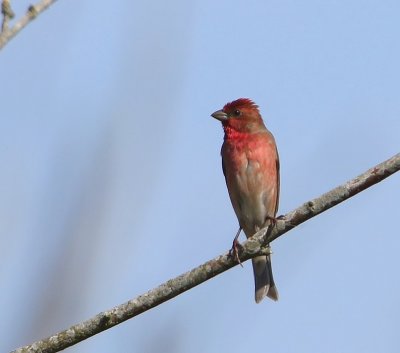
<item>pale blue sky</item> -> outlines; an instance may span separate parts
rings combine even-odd
[[[1,102],[0,159],[4,167],[0,177],[0,239],[1,243],[0,292],[3,319],[0,328],[0,351],[4,352],[59,331],[136,296],[173,277],[227,250],[238,227],[226,190],[219,153],[223,130],[210,114],[235,98],[250,97],[259,105],[266,123],[277,139],[281,160],[281,215],[399,152],[400,116],[400,1],[179,1],[59,1],[1,50]],[[254,304],[252,266],[238,267],[134,319],[71,348],[67,352],[153,352],[196,353],[200,352],[349,353],[398,352],[398,333],[400,310],[398,203],[400,192],[399,174],[297,228],[273,243],[273,267],[281,300]],[[29,2],[12,1],[16,14],[21,14]]]

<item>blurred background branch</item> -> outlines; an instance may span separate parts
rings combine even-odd
[[[57,1],[55,0],[43,0],[34,5],[30,5],[27,10],[25,14],[19,19],[16,22],[13,26],[9,27],[9,21],[15,17],[14,13],[11,7],[10,0],[2,0],[2,4],[1,9],[3,18],[0,36],[0,50],[17,34],[27,25],[51,5]]]
[[[225,253],[175,278],[170,280],[140,296],[133,299],[110,310],[102,312],[90,319],[45,339],[15,350],[11,353],[42,352],[57,352],[76,344],[100,332],[110,328],[138,315],[192,288],[237,265],[229,255]],[[381,163],[355,178],[335,188],[319,197],[305,203],[282,218],[270,232],[263,228],[251,238],[243,243],[243,250],[240,255],[241,262],[245,261],[253,257],[268,253],[269,249],[263,245],[277,238],[300,224],[342,202],[390,176],[400,170],[400,152],[391,158]]]

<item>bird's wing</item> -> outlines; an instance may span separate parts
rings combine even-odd
[[[275,208],[274,217],[277,214],[279,206],[280,188],[280,166],[279,155],[277,149],[276,150],[276,166],[277,174],[276,172],[277,179],[276,183],[277,187],[276,201]]]
[[[223,155],[222,151],[223,153],[223,149],[224,145],[223,147],[222,145],[221,151],[220,155],[221,153],[222,168],[225,179],[226,179],[226,171],[224,163],[224,159]]]

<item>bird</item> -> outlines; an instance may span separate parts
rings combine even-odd
[[[250,98],[240,98],[226,104],[222,109],[210,115],[222,123],[224,134],[224,139],[221,150],[222,167],[231,202],[239,223],[239,230],[235,238],[233,248],[242,229],[248,239],[261,229],[274,224],[279,204],[280,182],[280,172],[279,157],[275,140],[273,135],[265,126],[258,107]],[[257,304],[266,296],[275,301],[278,301],[278,292],[273,277],[270,254],[266,256],[258,256],[252,259],[253,270],[255,283],[255,300]]]

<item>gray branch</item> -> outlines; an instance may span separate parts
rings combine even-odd
[[[13,14],[9,0],[2,0],[2,13],[3,17],[2,26],[2,30],[0,33],[0,50],[17,34],[27,25],[50,6],[57,1],[55,0],[43,0],[39,1],[36,5],[30,5],[27,10],[25,14],[10,28],[8,27],[9,21],[13,16]]]
[[[175,278],[170,280],[151,290],[125,303],[103,312],[86,321],[72,326],[68,329],[57,333],[52,336],[16,350],[11,353],[20,353],[35,352],[48,353],[57,352],[62,350],[136,316],[220,274],[237,265],[227,252]],[[273,227],[262,229],[251,238],[245,241],[239,255],[242,262],[253,257],[269,253],[269,249],[266,245],[300,224],[357,194],[400,170],[400,153],[355,178],[341,185],[319,197],[305,203],[301,206],[278,219]]]

